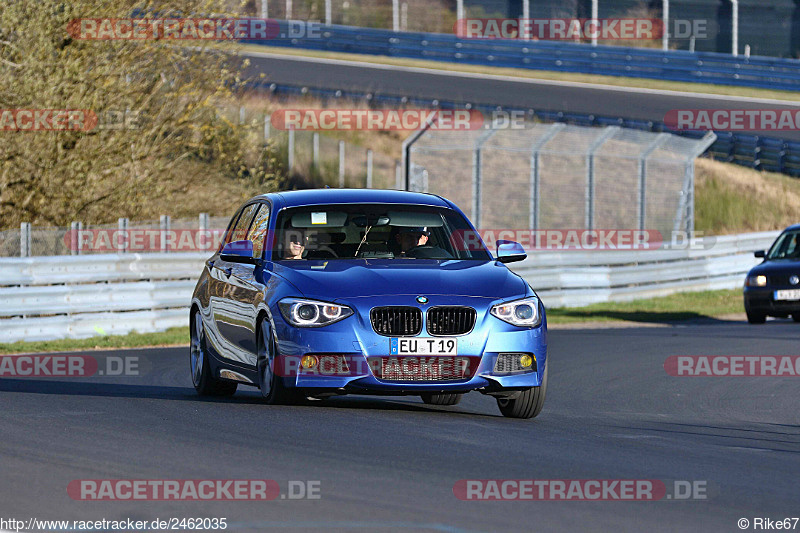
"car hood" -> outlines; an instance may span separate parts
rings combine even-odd
[[[800,261],[789,259],[780,259],[776,260],[766,261],[754,267],[750,271],[750,275],[796,275],[800,276]]]
[[[274,273],[284,278],[301,291],[305,297],[331,300],[341,298],[393,295],[456,295],[497,299],[525,295],[528,291],[525,282],[500,263],[492,261],[458,260],[443,261],[410,259],[406,260],[352,260],[306,261],[274,263]]]

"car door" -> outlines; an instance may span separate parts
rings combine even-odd
[[[242,347],[240,343],[244,336],[241,330],[247,328],[248,314],[247,292],[238,287],[238,279],[242,276],[241,269],[246,268],[253,269],[253,265],[247,265],[226,261],[217,254],[210,269],[210,304],[214,330],[208,333],[217,354],[221,357],[244,364],[252,364],[253,358],[247,349]],[[250,225],[262,203],[252,203],[243,207],[237,220],[226,236],[223,245],[234,241],[246,239]]]
[[[236,346],[240,353],[246,360],[247,364],[255,366],[257,358],[256,333],[256,321],[260,304],[264,296],[263,276],[270,276],[268,272],[261,275],[263,268],[255,265],[238,263],[232,267],[231,275],[227,281],[230,298],[236,302],[237,312],[237,320],[235,325],[229,325],[226,329],[226,335],[231,343]],[[271,205],[267,202],[260,203],[245,238],[253,243],[253,258],[262,258],[269,227],[271,211]]]

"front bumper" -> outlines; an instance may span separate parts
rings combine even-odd
[[[775,291],[787,289],[797,289],[797,286],[768,286],[764,287],[744,287],[744,298],[745,306],[752,311],[767,314],[771,316],[787,316],[791,314],[800,313],[800,300],[787,301],[774,299]]]
[[[382,394],[406,394],[413,395],[428,392],[465,392],[473,390],[492,392],[521,390],[541,385],[547,358],[546,319],[541,306],[542,323],[536,328],[520,328],[506,323],[489,314],[489,310],[494,302],[457,300],[453,298],[436,297],[436,305],[469,305],[477,310],[476,325],[469,334],[452,337],[457,340],[457,357],[470,358],[469,374],[461,379],[434,381],[400,381],[380,379],[374,369],[375,358],[390,357],[390,337],[374,333],[368,314],[373,305],[347,303],[356,311],[353,315],[339,322],[320,328],[297,328],[286,323],[279,312],[273,314],[278,342],[279,355],[284,362],[280,367],[288,370],[282,373],[285,386],[339,393]],[[344,356],[347,361],[347,370],[343,376],[304,371],[297,363],[304,355],[325,355]],[[495,364],[500,353],[527,353],[535,357],[535,370],[517,373],[495,373]],[[414,305],[413,300],[397,297],[392,301],[380,300],[379,305]],[[418,338],[431,338],[425,326]]]

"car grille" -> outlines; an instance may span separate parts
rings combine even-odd
[[[786,286],[792,286],[789,281],[793,274],[780,274],[776,275],[769,275],[769,281],[771,285]],[[800,286],[797,287],[800,288]]]
[[[529,372],[537,370],[537,367],[535,357],[533,364],[527,368],[521,366],[520,359],[521,353],[500,353],[495,364],[494,373],[513,373],[527,371]]]
[[[427,312],[427,330],[430,335],[459,335],[467,333],[473,329],[476,319],[476,313],[475,309],[468,307],[458,307],[454,306],[450,307],[441,306],[432,308]]]
[[[422,314],[419,308],[411,307],[394,306],[392,307],[378,307],[371,310],[370,316],[373,329],[379,334],[387,336],[411,336],[418,335],[422,329]]]

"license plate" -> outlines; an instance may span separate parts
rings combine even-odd
[[[800,300],[800,289],[793,289],[791,290],[779,290],[775,291],[774,296],[774,300]]]
[[[390,342],[390,355],[413,356],[437,356],[441,355],[452,356],[457,355],[457,340],[452,338],[392,338]]]
[[[381,358],[380,378],[385,380],[418,381],[438,381],[463,379],[468,375],[470,362],[467,357],[387,357]]]

